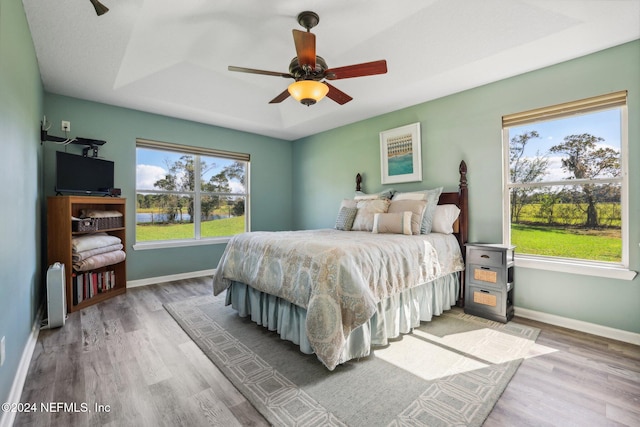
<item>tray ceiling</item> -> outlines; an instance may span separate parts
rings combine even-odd
[[[284,139],[293,140],[605,49],[640,38],[640,0],[482,0],[405,0],[397,3],[386,0],[353,1],[335,0],[312,1],[286,0],[267,2],[263,0],[223,1],[187,0],[101,0],[111,10],[98,18],[89,0],[23,0],[45,90],[55,93]],[[342,107],[328,99],[308,108],[290,98],[279,104],[267,104],[293,81],[278,77],[228,72],[227,65],[286,72],[295,52],[291,29],[302,29],[295,19],[303,9],[319,13],[320,23],[311,31],[316,34],[318,52],[331,68],[386,58],[388,74],[332,81],[335,86],[355,99]]]

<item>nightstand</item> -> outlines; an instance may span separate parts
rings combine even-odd
[[[514,252],[515,246],[510,246],[494,244],[466,243],[466,268],[465,313],[470,314],[505,323],[512,319],[514,313],[513,303],[514,283]]]

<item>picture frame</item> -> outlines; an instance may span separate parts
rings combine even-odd
[[[393,184],[398,183],[422,181],[422,166],[421,145],[420,124],[419,122],[380,132],[381,174],[382,184]]]

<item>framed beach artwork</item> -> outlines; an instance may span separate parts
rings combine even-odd
[[[420,181],[422,180],[420,123],[412,124],[380,132],[381,168],[382,184],[389,184]]]

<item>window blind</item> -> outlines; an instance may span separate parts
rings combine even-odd
[[[502,117],[502,124],[503,128],[513,127],[544,120],[552,120],[557,118],[564,117],[574,114],[583,113],[626,105],[627,95],[627,90],[565,103],[552,106],[535,109],[523,112],[506,115]]]
[[[215,149],[202,147],[187,146],[173,143],[149,140],[140,138],[136,138],[136,147],[157,149],[181,153],[185,153],[208,156],[223,158],[233,160],[249,162],[250,160],[250,155],[246,153],[239,153]]]

